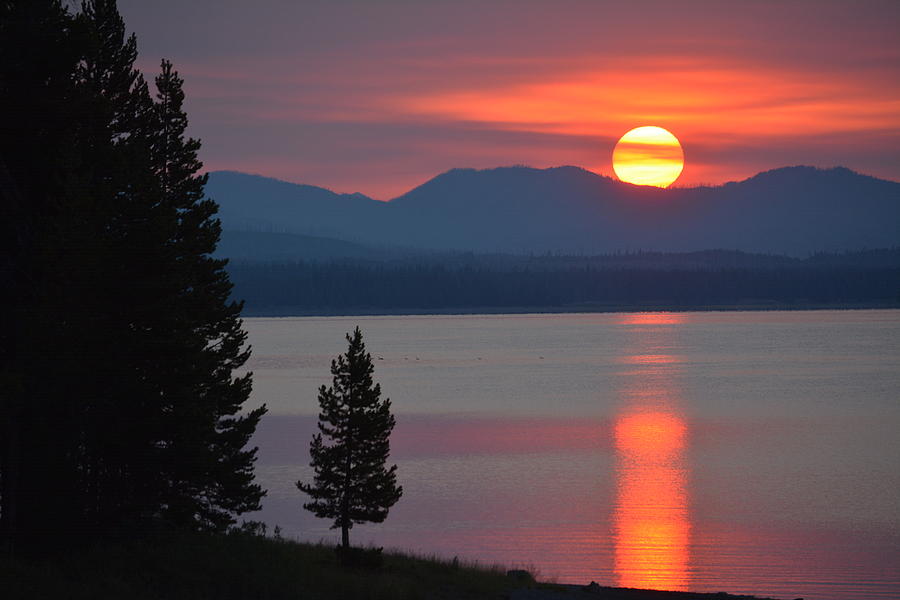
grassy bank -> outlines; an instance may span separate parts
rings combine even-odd
[[[57,551],[53,559],[0,558],[0,598],[7,600],[336,600],[736,600],[766,600],[761,598],[723,594],[675,592],[539,583],[528,578],[516,579],[506,576],[506,569],[386,552],[382,566],[376,569],[339,567],[333,546],[303,543],[243,534],[218,536],[199,535],[156,538],[139,542],[110,543],[70,552]]]
[[[130,543],[108,544],[59,555],[51,560],[0,559],[0,589],[5,600],[32,599],[129,599],[136,600],[319,599],[354,599],[499,598],[514,588],[529,585],[506,577],[505,570],[391,553],[385,555],[383,567],[376,570],[340,568],[333,547],[245,535],[205,536],[200,535]]]

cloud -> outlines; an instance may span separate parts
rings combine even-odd
[[[865,4],[823,1],[731,3],[694,1],[678,2],[496,1],[374,2],[193,2],[121,0],[127,25],[138,33],[142,65],[151,75],[158,67],[158,57],[170,57],[184,76],[192,134],[204,139],[203,157],[209,168],[235,168],[389,199],[453,166],[487,167],[517,163],[545,166],[576,164],[611,176],[610,156],[617,137],[637,125],[654,124],[672,130],[685,146],[686,166],[678,184],[727,181],[786,164],[844,165],[884,177],[900,180],[900,38],[900,3],[874,0]]]

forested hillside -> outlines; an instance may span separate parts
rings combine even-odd
[[[238,296],[246,300],[247,314],[316,314],[413,311],[424,312],[498,310],[579,310],[638,309],[646,307],[691,308],[778,307],[900,305],[900,248],[852,253],[815,255],[803,260],[777,255],[752,255],[736,252],[715,251],[681,254],[641,253],[586,257],[573,256],[441,255],[390,261],[363,261],[357,260],[259,263],[235,262],[228,267]]]

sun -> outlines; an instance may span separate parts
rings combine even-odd
[[[655,126],[641,126],[633,129],[624,134],[615,146],[612,159],[614,171],[620,180],[633,184],[655,186],[665,188],[677,180],[684,167],[684,154],[679,140],[670,132],[663,128]]]

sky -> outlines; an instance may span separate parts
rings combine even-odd
[[[570,164],[613,177],[611,158],[616,141],[633,127],[652,125],[668,128],[682,143],[686,166],[675,185],[717,184],[744,179],[764,170],[792,165],[841,166],[900,182],[900,3],[895,0],[742,2],[640,1],[343,1],[119,0],[126,27],[138,35],[139,66],[150,78],[167,57],[184,78],[190,133],[204,142],[201,157],[209,170],[231,169],[388,200],[453,167],[488,168],[519,164],[542,168]]]

